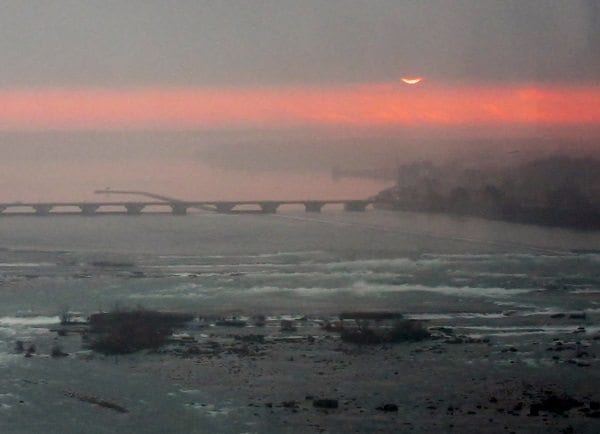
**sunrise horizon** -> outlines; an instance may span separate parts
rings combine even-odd
[[[600,123],[600,87],[572,84],[549,85],[545,83],[468,84],[428,81],[412,86],[399,81],[330,85],[227,86],[219,87],[198,86],[190,87],[160,85],[119,87],[97,86],[51,86],[0,88],[0,131],[89,130],[137,130],[261,128],[274,130],[306,126],[377,128],[394,127],[492,127],[498,125],[566,127],[592,127]]]

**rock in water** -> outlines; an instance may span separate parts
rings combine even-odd
[[[330,409],[338,408],[338,400],[336,399],[317,399],[313,401],[313,405],[314,407]]]
[[[385,404],[376,408],[378,410],[386,412],[396,412],[398,411],[398,407],[397,405],[392,403],[387,403],[389,404]]]

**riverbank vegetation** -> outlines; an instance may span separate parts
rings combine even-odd
[[[375,198],[375,206],[388,209],[444,213],[473,216],[508,221],[592,230],[600,230],[600,161],[592,158],[573,158],[558,156],[523,163],[513,166],[474,168],[457,168],[453,166],[437,166],[426,161],[400,166],[396,185],[379,193]]]

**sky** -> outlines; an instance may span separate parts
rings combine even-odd
[[[254,0],[250,1],[164,0],[64,0],[52,2],[41,0],[1,0],[0,5],[0,49],[3,56],[0,83],[3,87],[25,86],[231,86],[333,84],[396,81],[400,75],[424,75],[434,80],[521,82],[534,81],[561,81],[598,84],[600,61],[597,50],[600,40],[600,7],[596,0],[507,0],[361,0]]]
[[[0,51],[3,61],[0,70],[0,130],[88,129],[194,129],[318,125],[399,126],[516,123],[594,124],[600,122],[600,53],[600,6],[596,0],[539,0],[517,1],[471,0],[390,0],[356,1],[352,0],[160,1],[155,0],[103,1],[63,0],[59,2],[4,0],[0,3]],[[422,83],[408,87],[400,77],[424,76]]]
[[[600,127],[600,3],[596,0],[301,0],[256,0],[250,1],[168,0],[0,0],[0,147],[5,175],[0,175],[0,196],[15,192],[24,181],[14,161],[39,159],[35,179],[17,190],[21,195],[36,189],[46,194],[59,178],[62,186],[69,183],[58,176],[44,177],[46,160],[72,160],[71,153],[91,164],[104,154],[124,155],[114,149],[129,146],[128,161],[153,158],[159,168],[166,155],[177,154],[182,160],[193,158],[195,146],[268,143],[298,147],[327,143],[332,137],[339,143],[363,141],[365,147],[384,142],[417,149],[419,140],[427,139],[429,148],[443,152],[446,138],[462,140],[532,138],[572,141],[586,137],[588,149],[597,147]],[[103,165],[82,172],[98,174],[88,184],[115,175]],[[401,82],[402,77],[423,77],[421,82],[412,86]],[[157,132],[140,144],[139,133]],[[122,183],[148,181],[122,176]],[[170,167],[175,180],[179,166]],[[52,169],[64,172],[73,165]],[[406,153],[405,157],[417,158],[417,153]],[[235,158],[228,148],[227,159]]]

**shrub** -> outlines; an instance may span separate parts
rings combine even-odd
[[[423,325],[422,321],[412,320],[397,320],[389,334],[389,342],[408,341],[419,341],[430,337],[430,332]]]
[[[373,328],[365,321],[357,321],[357,327],[340,329],[340,336],[342,341],[359,344],[376,344],[391,343],[411,341],[419,341],[430,337],[430,333],[423,325],[422,321],[412,320],[397,320],[391,329],[384,328],[378,326]]]
[[[60,324],[63,325],[67,325],[72,323],[73,318],[73,314],[70,312],[68,307],[64,307],[59,313]]]
[[[106,354],[123,354],[135,352],[144,349],[155,349],[164,344],[175,328],[193,319],[192,315],[173,313],[168,313],[152,311],[137,310],[128,312],[114,312],[93,314],[90,318],[90,331],[99,335],[96,339],[92,340],[90,347],[94,350]]]

